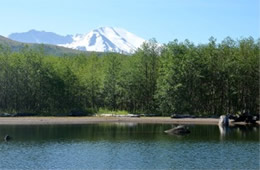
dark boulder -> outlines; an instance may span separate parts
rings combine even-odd
[[[11,140],[11,137],[9,135],[5,135],[4,140],[7,141]]]
[[[178,126],[173,128],[165,131],[164,132],[169,134],[182,135],[189,134],[190,132],[190,131],[187,127],[180,125]]]
[[[243,122],[251,124],[255,124],[257,120],[258,121],[259,120],[259,116],[255,116],[247,114],[244,114],[234,117],[234,122]]]
[[[2,113],[1,112],[0,117],[11,117],[12,115],[8,113]]]
[[[234,120],[237,119],[237,115],[232,114],[228,114],[230,120]]]

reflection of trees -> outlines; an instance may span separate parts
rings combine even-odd
[[[249,139],[254,138],[258,136],[259,138],[258,128],[260,127],[257,125],[239,125],[227,126],[223,126],[219,125],[220,139],[223,140],[224,138],[235,139]]]
[[[235,129],[237,135],[239,135],[241,137],[246,137],[251,134],[247,133],[250,131],[250,132],[254,131],[253,132],[255,131],[256,132],[259,127],[258,126],[250,125],[237,125],[232,128]]]
[[[169,128],[169,125],[138,124],[134,123],[119,122],[117,123],[95,124],[79,125],[34,125],[28,126],[24,125],[0,126],[0,137],[3,138],[7,134],[13,137],[14,141],[62,141],[66,140],[87,141],[98,141],[102,140],[117,141],[127,140],[131,139],[140,140],[153,140],[162,138],[165,127]]]

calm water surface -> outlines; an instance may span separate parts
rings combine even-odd
[[[150,124],[120,124],[100,124],[78,125],[12,125],[0,125],[0,169],[260,169],[259,161],[260,159],[259,151],[260,147],[259,142],[259,127],[243,126],[232,127],[228,129],[222,129],[217,126],[207,126],[203,125],[189,126],[191,134],[184,136],[177,136],[165,134],[164,130],[172,129],[172,125]],[[2,139],[5,134],[12,136],[13,140],[6,142]]]

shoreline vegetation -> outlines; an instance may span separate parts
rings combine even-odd
[[[129,124],[127,123],[158,124],[177,124],[198,125],[218,125],[218,123],[219,119],[215,118],[190,118],[174,119],[167,117],[142,117],[138,118],[124,117],[116,117],[108,116],[106,117],[95,116],[91,117],[0,117],[0,125],[50,125],[77,124],[86,124],[107,123],[123,123]],[[244,122],[234,122],[230,120],[230,126],[237,125],[246,125],[246,123]],[[260,123],[258,120],[255,125],[259,125],[260,127]]]
[[[13,114],[26,113],[33,114],[37,116],[90,116],[101,113],[138,114],[138,115],[155,113],[161,116],[169,116],[173,114],[201,117],[210,117],[230,114],[235,115],[250,115],[259,116],[259,65],[260,39],[255,40],[251,37],[235,40],[228,37],[219,44],[212,36],[208,43],[196,45],[189,41],[179,42],[175,40],[161,46],[154,40],[144,43],[135,53],[130,55],[114,53],[103,53],[99,55],[95,53],[69,55],[59,56],[49,55],[45,49],[33,50],[27,47],[17,52],[11,50],[0,45],[0,114],[9,113]]]

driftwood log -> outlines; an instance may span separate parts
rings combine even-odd
[[[165,131],[164,132],[168,134],[183,135],[191,133],[190,132],[190,130],[186,127],[182,125],[180,125],[178,126],[173,128]]]

